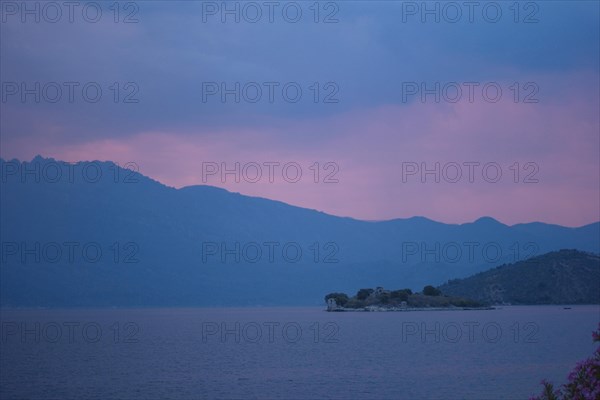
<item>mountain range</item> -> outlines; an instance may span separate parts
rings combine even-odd
[[[70,164],[38,156],[30,162],[0,159],[0,232],[1,236],[0,303],[5,307],[174,306],[322,305],[323,292],[350,292],[357,287],[405,287],[420,289],[425,285],[440,285],[449,280],[468,276],[505,263],[512,263],[552,251],[567,248],[600,253],[600,222],[574,228],[542,223],[528,223],[509,226],[489,217],[462,224],[446,224],[419,217],[374,222],[336,216],[267,199],[247,196],[204,185],[173,189],[137,172],[121,168],[111,162],[90,161]]]

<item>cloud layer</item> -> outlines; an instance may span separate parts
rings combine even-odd
[[[369,5],[339,2],[336,9],[320,9],[319,20],[330,14],[338,18],[338,23],[314,23],[315,14],[302,2],[303,18],[296,24],[275,17],[274,23],[220,22],[220,15],[203,15],[203,3],[142,2],[137,12],[138,24],[116,24],[110,17],[95,23],[23,23],[10,17],[2,26],[2,74],[3,90],[0,155],[5,158],[31,159],[36,153],[70,161],[99,159],[138,163],[141,172],[175,187],[203,183],[360,219],[384,219],[421,215],[444,222],[467,222],[487,214],[507,223],[540,221],[577,226],[600,220],[598,5],[587,2],[564,4],[539,4],[536,23],[524,24],[525,8],[518,18],[503,4],[501,21],[493,24],[474,13],[474,22],[447,23],[442,12],[439,23],[408,14],[400,3]],[[56,104],[44,99],[52,94],[48,81],[65,88],[65,82],[77,82],[72,103],[64,90]],[[7,95],[11,82],[34,89],[36,81],[42,86],[39,103],[33,95]],[[233,168],[240,163],[240,181],[236,183],[234,174],[203,176],[208,164]],[[102,89],[102,97],[94,104],[80,90],[91,81]],[[301,167],[303,177],[281,176],[281,168],[289,162]],[[292,92],[299,87],[303,94],[297,103],[286,101],[286,83]],[[221,98],[221,82],[230,90],[240,84],[239,103],[234,93]],[[255,163],[262,165],[263,178],[254,183]],[[266,176],[270,161],[276,173],[272,183]],[[422,89],[434,89],[438,83],[441,90],[421,97]],[[439,163],[439,171],[420,176],[423,167],[434,170]],[[503,91],[498,101],[492,101],[496,87]],[[257,102],[247,101],[255,98],[259,87],[263,95]],[[220,92],[207,96],[207,87]],[[463,177],[456,178],[457,164]],[[406,92],[418,86],[419,93]]]

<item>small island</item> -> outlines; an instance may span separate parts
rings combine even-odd
[[[357,311],[390,311],[453,310],[494,309],[477,301],[461,297],[444,295],[440,290],[430,285],[424,287],[422,293],[413,293],[411,289],[389,290],[384,289],[383,287],[360,289],[355,296],[351,297],[344,293],[330,293],[325,296],[325,300],[327,304],[327,311],[332,312]]]

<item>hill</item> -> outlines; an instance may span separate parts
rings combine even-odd
[[[442,293],[454,296],[462,296],[486,303],[497,304],[503,303],[518,304],[600,304],[600,256],[575,250],[560,250],[515,263],[500,266],[464,279],[455,279],[439,287]]]

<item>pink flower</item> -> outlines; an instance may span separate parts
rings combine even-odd
[[[575,367],[568,376],[568,382],[563,385],[561,389],[554,389],[553,385],[545,380],[543,380],[544,390],[540,396],[530,398],[530,400],[596,400],[600,399],[600,347],[599,346],[591,358],[578,362]],[[597,331],[592,333],[592,337],[594,342],[600,341],[600,323]]]

